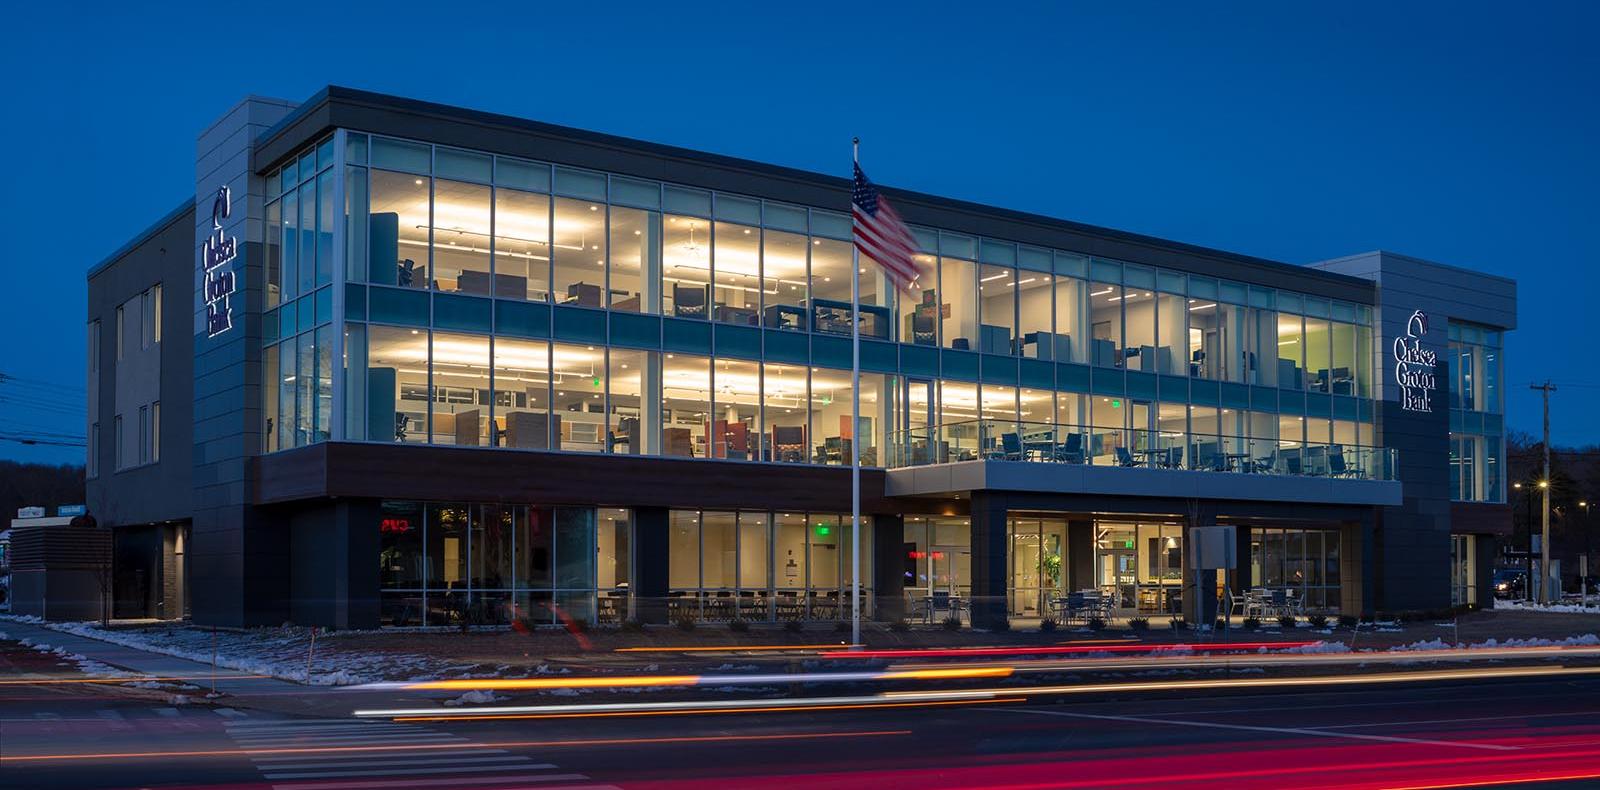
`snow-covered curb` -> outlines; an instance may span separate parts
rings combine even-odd
[[[1586,614],[1595,614],[1600,615],[1600,600],[1596,600],[1586,607],[1576,604],[1543,604],[1515,601],[1497,601],[1494,608],[1498,610],[1508,610],[1553,613]]]

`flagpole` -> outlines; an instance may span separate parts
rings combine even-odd
[[[852,612],[851,644],[858,647],[861,643],[860,624],[861,613],[860,598],[861,545],[860,482],[860,385],[860,253],[859,246],[852,244],[852,412],[851,434],[852,564],[851,608]],[[859,164],[859,138],[852,138],[853,164]]]

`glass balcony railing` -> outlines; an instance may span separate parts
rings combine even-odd
[[[1320,443],[1192,434],[1178,431],[1089,427],[1076,425],[983,419],[920,427],[894,433],[889,438],[885,465],[894,468],[977,460],[999,460],[1250,474],[1325,477],[1339,479],[1395,480],[1396,456],[1394,449],[1338,443]]]

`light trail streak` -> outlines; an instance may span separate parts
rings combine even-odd
[[[1059,670],[1088,671],[1092,670],[1197,668],[1220,669],[1226,666],[1269,666],[1459,662],[1517,659],[1558,659],[1600,657],[1600,647],[1512,647],[1504,648],[1449,649],[1405,651],[1327,653],[1263,653],[1216,655],[1141,656],[1071,659],[1039,659],[1006,662],[1018,673],[1043,672]],[[894,664],[899,669],[976,668],[997,665],[992,662],[971,662],[965,663],[933,662]]]
[[[443,690],[535,690],[577,688],[632,688],[791,684],[795,683],[973,679],[1006,677],[1012,675],[1012,668],[1007,666],[969,667],[936,667],[865,672],[799,673],[725,675],[679,675],[566,678],[460,679],[391,684],[370,684],[364,689]]]
[[[833,644],[785,645],[719,646],[638,647],[615,648],[613,652],[624,653],[673,652],[711,653],[804,650],[835,650],[856,648],[862,645],[842,643]]]
[[[27,755],[0,755],[0,762],[43,762],[148,758],[284,755],[306,755],[340,753],[377,753],[399,751],[477,749],[490,748],[580,748],[596,746],[676,744],[870,737],[901,736],[913,734],[911,730],[874,730],[750,735],[674,736],[647,738],[622,738],[431,744],[238,749]]]
[[[778,699],[736,699],[732,700],[604,703],[522,706],[483,706],[456,714],[436,708],[413,708],[357,710],[352,713],[358,718],[434,717],[441,718],[511,714],[518,715],[626,713],[760,709],[764,711],[824,705],[835,706],[858,706],[912,700],[925,702],[954,700],[989,699],[1017,694],[1016,689],[980,692],[925,692],[921,694],[889,698],[886,694]]]
[[[529,714],[471,715],[449,715],[422,717],[398,717],[393,720],[401,722],[424,722],[476,720],[544,719],[630,717],[676,715],[705,715],[751,713],[804,712],[834,710],[870,710],[967,705],[994,705],[1027,702],[1025,697],[990,698],[917,702],[885,702],[854,704],[822,705],[805,705],[763,708],[710,708],[666,711]]]
[[[823,652],[819,657],[836,659],[971,657],[1006,657],[1040,655],[1111,653],[1209,652],[1275,650],[1300,648],[1321,644],[1315,641],[1261,642],[1212,643],[1060,645],[1028,647],[944,648],[918,649],[894,649]]]

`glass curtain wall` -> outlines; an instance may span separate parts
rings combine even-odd
[[[673,510],[669,515],[669,612],[674,616],[710,620],[753,619],[842,619],[847,617],[852,569],[850,516],[837,514],[793,512]],[[871,526],[864,518],[862,549],[862,593],[864,610],[869,611],[871,588]]]
[[[1256,528],[1250,530],[1251,549],[1250,570],[1251,587],[1258,598],[1275,607],[1287,607],[1292,611],[1326,612],[1340,608],[1340,535],[1338,531],[1285,528]]]
[[[377,523],[370,525],[379,535],[381,621],[389,626],[448,626],[501,624],[516,620],[548,624],[572,620],[616,622],[628,615],[626,589],[631,576],[631,512],[605,508],[603,517],[594,509],[525,505],[384,501]]]

